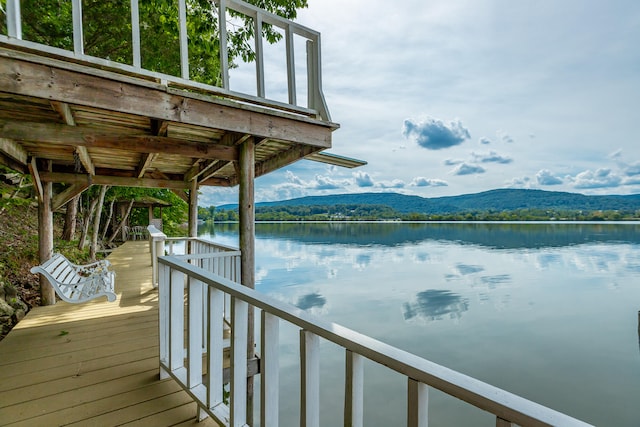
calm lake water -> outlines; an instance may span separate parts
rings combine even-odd
[[[256,289],[319,316],[598,426],[640,426],[640,355],[638,327],[640,304],[640,224],[494,223],[273,223],[256,225]],[[365,426],[403,426],[406,415],[406,379],[370,361],[365,367]],[[321,344],[321,402],[323,406],[321,426],[342,426],[344,351],[327,342]],[[284,324],[281,348],[281,425],[297,425],[299,385],[297,331]],[[495,426],[494,417],[434,390],[430,393],[430,426]],[[201,225],[200,236],[224,244],[238,246],[237,224]]]

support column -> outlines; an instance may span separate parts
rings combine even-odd
[[[52,257],[53,249],[53,222],[52,199],[52,182],[42,182],[42,194],[38,201],[39,242],[39,259],[41,264]],[[41,305],[52,305],[56,303],[55,292],[53,288],[44,276],[40,274],[40,285]],[[50,162],[46,162],[48,163],[46,170],[50,170]]]
[[[238,168],[239,172],[239,242],[241,253],[241,275],[242,285],[255,289],[255,207],[254,202],[255,158],[255,143],[253,138],[248,138],[240,147]],[[254,308],[249,306],[248,325],[247,355],[250,360],[255,354],[254,319]],[[254,384],[253,377],[249,377],[247,385],[247,421],[249,425],[253,425],[253,406]]]
[[[189,184],[189,208],[188,213],[189,217],[188,222],[188,237],[197,237],[197,212],[198,190],[198,184],[197,179],[192,179]],[[193,252],[192,248],[194,242],[190,242],[187,249],[189,254]]]

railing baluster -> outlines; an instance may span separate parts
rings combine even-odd
[[[139,4],[139,0],[131,0],[130,6],[131,8],[131,18],[132,40],[132,46],[133,66],[137,68],[141,68],[141,59],[140,36]]]
[[[408,396],[407,427],[428,427],[428,386],[411,378],[408,378]]]
[[[82,17],[82,4],[81,0],[72,0],[72,11],[73,31],[74,49],[74,53],[79,56],[84,54],[83,30]]]
[[[192,278],[188,278],[188,315],[187,319],[188,363],[187,387],[191,389],[202,384],[202,365],[203,333],[203,317],[202,282]]]
[[[218,26],[220,32],[219,36],[220,44],[220,69],[222,82],[222,87],[225,89],[229,89],[229,64],[227,48],[227,39],[226,18],[227,0],[219,0],[218,4],[219,20]]]
[[[170,314],[168,309],[169,307],[170,283],[170,267],[165,264],[160,264],[159,292],[159,355],[161,363],[168,365],[169,355],[169,347],[170,343],[169,334],[169,321]],[[160,379],[164,379],[170,377],[165,369],[160,368]]]
[[[257,94],[258,97],[265,98],[265,87],[264,64],[264,54],[262,32],[262,13],[257,13],[254,21],[255,43],[256,65]]]
[[[186,0],[178,0],[179,18],[179,28],[180,50],[181,74],[182,78],[189,79],[189,67],[188,44],[187,30],[186,9]]]
[[[297,101],[296,92],[296,88],[294,44],[294,33],[292,30],[291,25],[288,25],[285,30],[286,46],[287,69],[288,87],[288,102],[292,105],[296,105]]]
[[[223,402],[223,316],[224,293],[208,285],[208,309],[207,313],[208,325],[208,343],[207,347],[208,361],[207,374],[208,372],[207,397],[207,406],[211,408]]]
[[[261,427],[277,427],[279,424],[279,319],[275,316],[265,311],[262,311],[261,318],[261,344],[262,348],[261,357]]]
[[[7,28],[8,36],[13,37],[17,39],[22,39],[21,14],[20,4],[20,0],[7,0],[6,6],[6,10]]]
[[[172,372],[184,366],[184,279],[185,275],[180,271],[172,269],[170,277],[170,314],[169,318],[170,328],[170,350],[169,367]]]
[[[301,394],[300,423],[301,427],[319,427],[319,407],[320,403],[319,394],[320,373],[319,364],[319,337],[311,332],[301,329],[300,334],[301,383]]]
[[[364,358],[360,355],[346,350],[345,393],[344,427],[362,427],[364,422],[363,417],[364,407],[363,403],[364,391]]]
[[[247,416],[246,412],[247,392],[247,346],[248,324],[248,303],[232,296],[231,300],[232,310],[232,324],[231,329],[232,333],[231,356],[231,384],[230,388],[231,394],[231,427],[241,427],[245,425]]]

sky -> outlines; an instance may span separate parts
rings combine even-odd
[[[368,161],[365,167],[347,169],[304,160],[256,179],[256,202],[283,200],[302,196],[370,192],[394,192],[425,197],[436,197],[475,193],[500,188],[527,188],[590,194],[640,194],[640,16],[640,2],[634,0],[454,0],[309,0],[309,7],[300,11],[297,22],[322,33],[323,92],[333,121],[340,124],[328,152]],[[237,203],[237,188],[201,188],[200,206]],[[285,96],[279,83],[268,83],[267,96]],[[230,79],[240,89],[245,69],[241,64]],[[303,56],[296,51],[297,62]]]

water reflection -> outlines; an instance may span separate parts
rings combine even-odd
[[[417,293],[415,302],[408,302],[403,304],[403,314],[405,320],[419,319],[428,321],[439,320],[446,316],[452,319],[457,319],[461,318],[463,312],[468,311],[468,300],[453,292],[446,290],[438,290],[432,289]]]
[[[321,309],[326,303],[326,298],[320,294],[316,292],[300,296],[295,304],[299,308],[303,310],[309,311],[314,308]]]
[[[256,223],[256,234],[258,238],[276,238],[308,244],[345,244],[363,246],[395,246],[420,243],[427,240],[452,242],[465,245],[475,245],[498,249],[542,248],[571,246],[597,242],[619,242],[640,243],[640,223],[557,223],[551,222],[535,223],[360,223]],[[202,224],[199,229],[199,234],[222,235],[237,232],[237,224],[224,224],[214,224]]]
[[[460,275],[467,275],[483,271],[484,267],[476,265],[468,265],[460,263],[456,265],[456,269]]]

